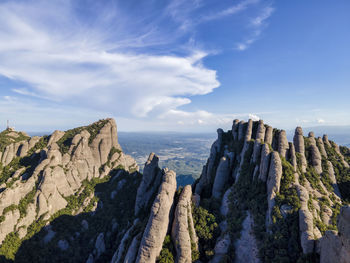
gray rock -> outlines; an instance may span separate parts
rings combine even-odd
[[[218,166],[214,182],[212,192],[212,196],[217,199],[221,197],[223,193],[222,192],[224,187],[228,180],[230,176],[230,164],[229,160],[225,157],[222,157]]]
[[[124,263],[134,263],[136,258],[140,242],[141,237],[141,233],[140,233],[134,237],[130,246],[124,259]]]
[[[289,143],[289,160],[293,167],[294,172],[298,171],[297,170],[297,161],[296,157],[295,148],[293,143]]]
[[[173,199],[176,189],[176,176],[175,172],[171,171],[164,170],[163,180],[160,186],[158,194],[152,206],[150,216],[145,230],[142,238],[136,261],[142,263],[154,262],[159,255],[162,248],[162,245],[167,232],[169,221],[169,215],[171,207],[173,203]]]
[[[273,128],[271,126],[267,126],[265,132],[265,140],[264,138],[265,143],[272,145],[273,133]]]
[[[161,171],[158,166],[159,157],[153,153],[151,153],[145,165],[143,172],[142,180],[140,185],[137,191],[135,206],[135,215],[137,215],[141,209],[148,205],[149,201],[152,196],[157,190],[161,180],[162,176]]]
[[[293,140],[295,151],[300,154],[301,168],[302,172],[306,172],[307,162],[305,156],[305,147],[304,142],[303,131],[301,127],[297,127],[295,130],[295,134]]]
[[[287,152],[289,148],[289,144],[286,136],[286,132],[283,130],[281,130],[279,134],[278,145],[278,151],[282,157],[287,158]]]
[[[261,153],[261,149],[262,145],[260,141],[261,140],[256,140],[254,141],[253,156],[253,160],[252,158],[253,163],[257,163],[260,157]]]
[[[67,240],[59,240],[57,244],[58,248],[63,251],[65,251],[69,248],[69,244]]]
[[[15,209],[15,210],[7,212],[5,215],[2,215],[5,217],[4,221],[0,223],[0,246],[3,241],[4,241],[5,237],[13,231],[18,219],[20,218],[20,215],[19,210]]]
[[[318,174],[321,174],[322,172],[322,158],[319,150],[316,144],[316,141],[314,137],[312,132],[310,132],[309,135],[310,148],[311,156],[311,162],[312,166],[313,166]]]
[[[260,168],[259,179],[264,182],[266,181],[268,173],[270,161],[270,149],[267,143],[266,143],[262,145],[261,155]]]
[[[56,232],[51,229],[53,228],[49,227],[48,226],[47,233],[44,238],[43,241],[46,244],[50,242],[54,237],[56,234]]]
[[[117,250],[114,254],[112,258],[111,263],[121,263],[123,259],[123,255],[125,251],[127,248],[128,241],[130,238],[131,233],[133,232],[135,228],[139,221],[137,218],[133,223],[133,224],[126,232],[120,242],[119,246]]]
[[[321,238],[320,243],[320,263],[331,263],[335,262],[344,263],[348,263],[350,258],[350,205],[342,207],[339,215],[338,224],[338,229],[339,233],[332,231],[326,231],[325,235]]]
[[[334,193],[340,198],[341,198],[341,194],[337,183],[335,175],[333,166],[331,162],[329,161],[327,161],[328,170],[328,174],[331,182],[334,189]]]
[[[243,139],[245,135],[243,131],[244,131],[244,126],[245,122],[244,121],[240,121],[238,125],[238,140],[242,140]]]
[[[225,235],[219,237],[214,249],[215,254],[214,255],[214,256],[210,262],[211,263],[217,263],[222,262],[222,261],[224,257],[228,252],[231,244],[231,242],[229,234],[225,234]]]
[[[319,148],[321,155],[325,157],[326,158],[328,158],[328,155],[327,155],[323,141],[321,137],[318,137],[317,140],[317,144]]]
[[[247,128],[245,136],[245,141],[247,141],[251,140],[252,135],[253,121],[250,119],[249,119],[247,124]]]
[[[230,187],[225,193],[222,199],[220,210],[221,216],[222,214],[225,218],[226,217],[229,211],[229,206],[230,202],[229,197],[232,191],[232,190]]]
[[[301,246],[304,254],[306,254],[313,253],[315,247],[314,232],[313,217],[311,213],[308,209],[309,192],[303,186],[299,185],[297,185],[297,189],[298,195],[300,199],[301,207],[299,210],[299,226]]]
[[[252,217],[249,212],[247,212],[247,216],[243,222],[242,227],[241,236],[240,238],[235,244],[236,257],[234,262],[241,263],[241,262],[250,263],[258,263],[260,262],[259,255],[259,251],[255,237],[253,234],[253,230],[254,222]]]
[[[95,254],[96,258],[99,258],[106,250],[104,239],[104,233],[99,233],[98,237],[96,238],[95,247]]]
[[[239,120],[237,119],[236,118],[233,122],[232,129],[232,133],[234,140],[237,140],[238,138],[238,132]]]
[[[87,221],[84,219],[81,221],[82,228],[83,232],[85,229],[85,231],[89,229],[89,225]]]
[[[183,263],[192,262],[192,256],[191,242],[197,243],[198,241],[195,233],[194,226],[192,219],[192,210],[191,206],[192,202],[192,193],[191,186],[187,184],[184,188],[179,198],[179,200],[175,210],[174,219],[172,226],[171,236],[174,244],[175,244],[176,256],[176,262]]]
[[[255,139],[262,143],[264,142],[265,134],[265,127],[263,121],[264,120],[259,120],[258,127]]]
[[[274,208],[276,194],[279,192],[280,187],[280,183],[282,175],[282,165],[281,160],[278,153],[276,152],[272,152],[271,154],[271,158],[269,171],[267,181],[267,197],[268,205],[267,222],[267,226],[270,226],[272,223],[272,217],[271,217],[273,206]]]
[[[92,254],[89,254],[89,256],[86,262],[87,263],[94,263],[94,258]]]

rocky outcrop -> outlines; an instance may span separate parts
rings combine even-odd
[[[163,173],[164,173],[162,182],[157,196],[152,206],[150,216],[140,244],[137,259],[136,261],[142,263],[155,262],[156,258],[159,254],[162,248],[163,241],[166,235],[168,227],[169,221],[169,215],[171,207],[173,203],[173,199],[176,188],[176,174],[172,171],[164,170]]]
[[[267,126],[265,132],[265,140],[264,138],[265,143],[266,143],[270,145],[272,145],[273,133],[273,128],[271,126]]]
[[[267,143],[266,143],[262,145],[261,156],[260,168],[259,179],[263,181],[264,182],[266,182],[269,169],[270,159],[270,149]]]
[[[249,211],[247,211],[247,215],[243,222],[242,227],[241,236],[239,240],[235,243],[235,247],[236,255],[235,262],[239,263],[243,262],[248,263],[258,263],[260,262],[259,255],[259,251],[255,237],[253,234],[253,230],[254,222],[252,217]]]
[[[152,153],[151,153],[144,167],[142,179],[141,183],[137,191],[135,206],[135,215],[137,215],[141,209],[147,206],[152,196],[157,190],[161,181],[162,177],[162,173],[158,166],[159,157]]]
[[[305,147],[304,140],[303,131],[301,127],[297,127],[295,130],[295,134],[293,140],[295,151],[299,154],[300,160],[301,172],[306,172],[307,163],[305,155]]]
[[[300,238],[301,246],[303,250],[303,253],[306,254],[313,253],[315,244],[314,235],[313,216],[311,212],[310,212],[308,208],[309,194],[307,190],[302,186],[298,184],[297,188],[298,194],[300,199],[301,207],[299,211],[299,224]]]
[[[321,238],[320,243],[320,263],[331,263],[335,262],[344,263],[348,263],[350,258],[350,206],[345,206],[341,208],[338,223],[338,228],[339,234],[335,231],[326,231],[325,235]]]
[[[232,130],[232,135],[234,139],[234,140],[238,140],[238,131],[239,121],[240,120],[236,119],[233,121]]]
[[[293,167],[295,173],[297,170],[297,160],[295,150],[294,144],[293,143],[289,143],[289,158],[288,158]]]
[[[183,263],[188,262],[192,262],[192,243],[197,245],[197,235],[196,237],[192,216],[192,210],[191,206],[192,202],[192,193],[191,186],[187,185],[183,190],[180,196],[176,207],[172,229],[172,240],[175,245],[176,255],[176,262]]]
[[[334,189],[334,193],[340,198],[341,198],[340,190],[339,189],[336,179],[333,166],[331,162],[329,161],[327,161],[328,170],[328,174],[331,182]]]
[[[322,138],[318,137],[317,140],[317,145],[319,149],[321,154],[324,158],[328,158],[328,156],[326,152],[324,144]]]
[[[270,226],[272,223],[272,217],[271,219],[272,210],[275,204],[275,197],[276,195],[279,191],[280,187],[280,183],[282,175],[282,165],[281,160],[278,153],[276,152],[272,152],[271,155],[270,166],[267,181],[267,195],[268,205],[267,222],[267,226]]]
[[[319,150],[316,144],[316,141],[312,132],[310,132],[309,135],[310,148],[311,160],[311,164],[315,169],[318,174],[321,174],[322,172],[322,158]]]
[[[283,130],[281,130],[279,134],[278,143],[278,151],[282,157],[287,158],[287,152],[289,148],[289,144],[286,136],[286,132]]]
[[[223,193],[222,192],[230,176],[230,163],[228,158],[224,157],[222,157],[218,166],[212,191],[212,196],[217,199],[220,198]]]

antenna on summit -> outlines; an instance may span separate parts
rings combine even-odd
[[[7,120],[7,129],[11,128],[10,127],[9,124],[9,120]]]

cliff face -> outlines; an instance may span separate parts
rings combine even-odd
[[[317,262],[349,262],[350,245],[349,238],[350,229],[348,207],[341,207],[350,201],[350,188],[349,149],[338,146],[326,137],[316,139],[312,132],[305,138],[301,127],[296,128],[293,143],[287,140],[285,131],[275,129],[261,122],[234,120],[232,130],[225,132],[218,128],[218,137],[212,146],[208,160],[199,179],[192,185],[177,189],[175,172],[159,168],[157,154],[151,153],[141,175],[134,160],[122,152],[117,139],[117,129],[114,120],[106,119],[85,127],[81,127],[64,132],[56,131],[50,136],[29,138],[26,134],[7,131],[0,136],[1,183],[0,202],[0,253],[2,261],[31,262],[109,262]]]

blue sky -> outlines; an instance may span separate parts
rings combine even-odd
[[[101,1],[85,0],[2,0],[0,6],[0,122],[4,126],[8,118],[17,129],[32,131],[49,131],[87,124],[101,118],[115,117],[120,130],[189,131],[212,131],[218,127],[229,128],[233,119],[262,118],[267,123],[280,128],[289,129],[299,125],[306,127],[321,125],[350,125],[350,15],[350,2],[346,0],[331,1],[319,0],[270,1],[266,0],[172,0],[129,1],[105,0]]]

